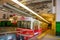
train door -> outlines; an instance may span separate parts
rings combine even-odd
[[[39,29],[38,23],[39,25],[38,21],[34,21],[33,24],[34,35],[38,34],[38,27]]]
[[[41,25],[41,22],[37,20],[36,19],[33,23],[34,34],[36,34],[34,35],[42,33],[42,29],[40,23]]]

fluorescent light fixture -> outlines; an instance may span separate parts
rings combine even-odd
[[[33,11],[23,4],[17,0],[11,0],[14,2],[25,9],[37,16],[46,22],[49,23],[49,22],[39,15]]]

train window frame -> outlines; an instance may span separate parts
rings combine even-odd
[[[31,29],[31,21],[18,21],[17,24],[19,28],[23,28],[23,29]],[[19,22],[23,22],[23,27],[22,27],[22,25],[20,25],[21,27],[19,27],[19,24],[18,24]],[[25,23],[24,23],[25,22]],[[20,23],[21,24],[21,23]],[[30,25],[29,25],[30,24]]]

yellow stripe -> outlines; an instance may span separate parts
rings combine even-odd
[[[50,30],[47,30],[47,31],[43,33],[38,35],[37,39],[40,39],[46,35]]]

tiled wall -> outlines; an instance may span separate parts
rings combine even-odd
[[[56,21],[60,21],[60,0],[56,0]]]

